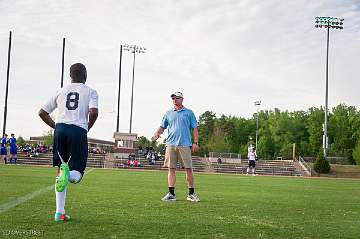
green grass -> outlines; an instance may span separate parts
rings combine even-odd
[[[313,179],[278,177],[245,176],[212,174],[196,174],[196,188],[201,200],[198,204],[186,201],[186,187],[184,174],[178,173],[176,190],[178,201],[169,203],[160,202],[160,198],[167,192],[166,172],[111,170],[95,169],[85,176],[79,185],[69,185],[66,210],[72,217],[71,221],[64,223],[54,223],[53,218],[55,203],[53,189],[0,214],[0,238],[25,238],[34,233],[34,238],[185,238],[331,238],[360,238],[360,191],[359,180]],[[51,185],[54,181],[55,169],[43,167],[17,166],[0,165],[0,208],[6,203]]]

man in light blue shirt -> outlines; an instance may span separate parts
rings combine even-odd
[[[183,99],[183,94],[180,92],[174,92],[171,96],[174,106],[174,108],[166,112],[159,127],[152,138],[153,140],[157,140],[164,131],[166,129],[168,129],[168,136],[166,140],[166,149],[164,166],[168,167],[168,181],[169,191],[162,199],[162,201],[176,201],[175,191],[176,173],[176,168],[178,161],[184,166],[186,173],[186,178],[188,185],[189,193],[187,197],[188,201],[196,202],[200,201],[198,196],[194,191],[194,180],[192,167],[191,152],[195,152],[199,149],[198,142],[198,134],[196,117],[193,112],[182,105]],[[193,138],[194,142],[192,142],[191,134],[191,130],[193,130]]]

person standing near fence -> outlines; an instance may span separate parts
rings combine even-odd
[[[247,171],[246,175],[248,175],[250,168],[252,168],[252,175],[255,176],[255,171],[256,161],[256,157],[257,157],[255,149],[252,147],[250,150],[249,154],[248,152],[248,161],[249,159]]]
[[[177,163],[179,162],[184,166],[186,174],[186,181],[187,179],[189,194],[188,192],[187,200],[193,202],[199,202],[200,200],[194,189],[194,179],[192,167],[191,151],[195,152],[199,149],[198,142],[197,120],[193,112],[183,106],[183,94],[180,92],[174,92],[171,96],[174,108],[166,112],[166,113],[163,117],[161,124],[154,134],[151,140],[157,140],[164,131],[166,129],[168,129],[168,135],[166,141],[166,149],[164,166],[168,168],[168,187],[169,191],[161,200],[166,202],[171,201],[176,201],[175,191],[176,175],[176,171]],[[191,131],[193,129],[193,142],[192,144]]]

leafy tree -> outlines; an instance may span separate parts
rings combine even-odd
[[[219,128],[217,128],[211,138],[208,143],[208,147],[212,150],[210,151],[219,152],[230,152],[230,148],[227,142],[226,137],[223,131]]]
[[[356,139],[353,135],[353,130],[351,126],[351,121],[354,116],[356,116],[356,111],[355,107],[351,106],[347,106],[343,104],[341,104],[333,108],[332,114],[329,120],[329,135],[332,143],[330,146],[330,150],[332,154],[342,156],[351,157],[351,152],[354,147],[356,143]]]
[[[22,136],[19,136],[17,139],[17,144],[20,146],[25,146],[26,143]]]
[[[49,131],[44,132],[43,136],[44,138],[44,145],[48,147],[53,145],[53,130],[49,130]]]
[[[236,132],[235,128],[235,124],[236,118],[231,116],[228,117],[224,115],[222,115],[216,124],[216,132],[217,136],[223,135],[223,141],[225,142],[221,142],[219,143],[223,143],[227,150],[224,152],[236,152],[238,149]]]
[[[261,131],[260,137],[258,141],[258,145],[257,152],[258,157],[262,159],[273,159],[275,154],[275,153],[273,145],[274,143],[271,136],[269,131],[267,130],[263,130],[265,131]]]
[[[309,136],[308,140],[309,144],[308,145],[309,149],[308,151],[309,155],[316,155],[318,149],[322,147],[322,136],[323,134],[322,125],[324,121],[324,110],[322,109],[317,108],[313,107],[308,110],[308,118],[306,124],[307,131]]]
[[[360,141],[359,139],[354,149],[352,154],[353,158],[356,163],[356,164],[360,166]]]
[[[308,116],[307,112],[303,111],[297,111],[290,113],[291,121],[291,126],[290,131],[292,131],[294,135],[293,140],[292,142],[287,142],[291,144],[296,143],[298,152],[302,152],[306,154],[308,154],[308,143],[309,134],[306,127],[306,123],[308,118]]]
[[[210,137],[213,133],[216,121],[216,114],[210,111],[205,111],[201,116],[200,114],[198,127],[199,135],[199,140],[202,140],[198,143],[206,142],[208,141]]]
[[[199,117],[198,130],[199,141],[200,149],[198,153],[199,155],[208,154],[209,150],[208,143],[213,134],[216,121],[216,114],[211,111],[206,111]]]
[[[145,136],[140,136],[139,138],[138,136],[137,147],[140,148],[144,149],[152,147],[154,151],[159,152],[163,154],[165,153],[165,145],[166,144],[162,143],[157,144],[157,143],[158,142],[147,139]]]
[[[150,142],[146,137],[142,136],[141,136],[139,137],[138,138],[137,143],[137,147],[140,148],[144,149],[150,146],[151,143]]]

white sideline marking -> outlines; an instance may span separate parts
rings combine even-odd
[[[93,171],[94,169],[95,171],[95,168],[91,168],[91,169],[84,172],[87,174]]]
[[[14,200],[10,201],[11,202],[5,203],[0,205],[0,213],[3,213],[14,207],[15,207],[18,205],[25,203],[25,202],[30,200],[37,196],[38,196],[52,189],[54,189],[54,185],[51,185],[34,192],[33,192],[22,197],[19,197]]]
[[[5,212],[11,209],[12,208],[24,203],[34,198],[51,190],[54,189],[54,185],[51,185],[46,187],[21,197],[19,197],[11,201],[0,205],[0,214]],[[90,168],[92,169],[86,171],[86,175],[94,170],[94,168]]]

